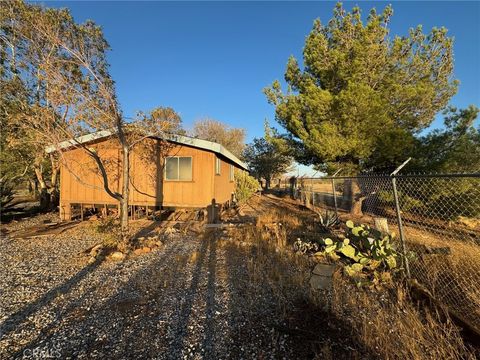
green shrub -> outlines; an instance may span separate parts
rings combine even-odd
[[[236,198],[239,203],[243,203],[249,199],[252,195],[260,189],[260,184],[255,178],[251,176],[245,171],[235,170],[235,194]]]
[[[402,178],[398,185],[398,194],[401,210],[405,212],[430,218],[439,219],[448,221],[457,220],[460,216],[472,218],[476,218],[480,217],[480,195],[478,178],[442,178],[406,180]],[[392,190],[380,190],[378,193],[378,199],[383,206],[388,206],[394,209],[395,207],[394,195]]]
[[[337,215],[326,210],[324,215],[319,211],[315,212],[318,214],[319,218],[319,224],[321,228],[325,231],[328,231],[336,226],[340,223],[339,219]]]
[[[111,233],[112,231],[116,231],[119,226],[119,221],[113,216],[109,216],[105,217],[101,217],[97,223],[95,225],[95,230],[99,233]]]
[[[420,200],[403,193],[402,191],[399,191],[398,194],[400,201],[402,211],[418,211],[426,205]],[[393,208],[395,207],[395,201],[393,191],[380,190],[378,193],[378,197],[383,203],[387,204]]]

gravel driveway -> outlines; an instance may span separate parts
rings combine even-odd
[[[0,239],[0,358],[39,358],[43,357],[80,358],[156,358],[160,359],[193,358],[222,359],[233,358],[294,358],[288,344],[288,335],[275,331],[276,316],[275,298],[270,288],[251,282],[244,248],[229,245],[217,246],[217,235],[174,235],[163,247],[144,255],[117,262],[88,263],[82,251],[98,242],[98,235],[85,223],[54,237],[45,237],[26,240],[5,238]]]

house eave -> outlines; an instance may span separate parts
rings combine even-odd
[[[169,134],[164,137],[161,137],[153,135],[150,137],[174,143],[193,147],[213,152],[222,156],[228,159],[243,169],[248,170],[247,165],[239,159],[221,144],[215,142],[179,135]],[[61,142],[55,145],[49,145],[44,149],[48,153],[67,150],[73,147],[77,147],[90,142],[103,139],[114,135],[114,132],[108,130],[105,130],[89,134],[88,134],[72,139]]]

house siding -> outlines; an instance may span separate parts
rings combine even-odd
[[[230,182],[229,175],[231,162],[221,156],[221,175],[215,176],[215,160],[217,155],[213,152],[184,145],[176,145],[170,144],[168,150],[163,150],[159,140],[146,139],[144,146],[136,146],[130,156],[131,176],[130,195],[130,205],[201,208],[210,204],[213,198],[218,203],[224,203],[230,200],[234,187],[234,182]],[[117,205],[117,201],[106,193],[103,187],[103,182],[95,163],[86,153],[83,149],[76,148],[63,153],[64,160],[60,170],[60,195],[61,209],[69,208],[70,204],[98,204]],[[106,160],[109,185],[112,191],[120,192],[123,183],[122,174],[121,152],[117,142],[111,139],[106,139],[87,145],[91,148],[95,148],[101,158]],[[163,169],[165,156],[187,156],[192,157],[192,181],[165,180]]]
[[[224,203],[230,200],[235,188],[234,181],[230,181],[230,167],[233,163],[224,158],[220,157],[221,169],[220,175],[214,175],[215,186],[214,187],[214,197],[217,203]]]

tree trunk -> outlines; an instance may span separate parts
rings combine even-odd
[[[49,190],[50,196],[50,206],[53,211],[59,204],[60,196],[57,184],[58,180],[59,169],[59,165],[53,155],[50,156],[51,162],[52,171],[51,178],[51,186]]]
[[[123,178],[122,197],[120,200],[120,218],[122,238],[124,241],[127,239],[128,231],[128,214],[129,192],[129,150],[128,146],[124,144],[122,145],[123,163]]]
[[[51,177],[51,187],[56,189],[57,185],[59,170],[59,166],[58,162],[54,157],[52,154],[50,156],[52,172]]]
[[[40,211],[45,212],[50,210],[50,195],[48,191],[48,188],[44,179],[41,167],[37,165],[34,166],[34,171],[38,181],[40,188],[39,197],[40,207]]]
[[[41,188],[39,196],[40,210],[40,211],[44,212],[48,212],[50,210],[51,204],[51,199],[50,194],[46,188]]]
[[[39,196],[38,195],[38,184],[36,180],[30,178],[28,179],[29,183],[29,194],[35,197]]]
[[[60,201],[60,193],[57,187],[53,187],[50,191],[50,205],[52,209],[54,209],[59,205]]]
[[[367,198],[363,195],[359,186],[357,180],[352,180],[351,185],[351,191],[350,195],[351,199],[351,207],[350,214],[353,216],[359,216],[359,217],[363,216],[362,205],[363,207],[363,201]]]
[[[266,178],[265,181],[265,190],[268,190],[270,187],[271,180],[270,178]]]

